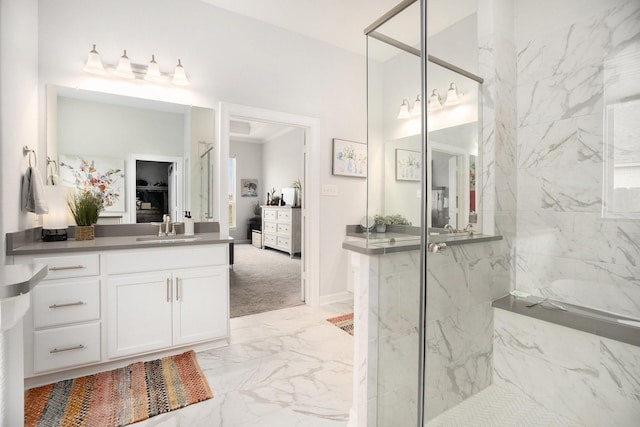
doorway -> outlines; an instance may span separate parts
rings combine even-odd
[[[232,118],[273,124],[300,129],[304,137],[304,149],[302,157],[303,175],[299,180],[304,183],[302,190],[302,205],[300,209],[301,221],[301,277],[302,289],[301,293],[306,304],[313,305],[319,304],[319,201],[319,170],[318,161],[312,161],[320,158],[319,129],[320,123],[318,119],[270,110],[221,102],[218,109],[217,121],[218,139],[220,143],[217,148],[216,154],[218,169],[217,179],[220,185],[215,186],[214,199],[218,208],[216,213],[222,234],[229,234],[228,221],[223,220],[228,216],[227,195],[225,191],[228,187],[229,173],[229,168],[227,160],[230,156],[231,126]]]
[[[129,159],[128,186],[134,191],[128,191],[129,219],[129,223],[138,223],[161,222],[164,215],[169,215],[172,221],[177,221],[182,211],[182,158],[169,156],[146,155],[132,154]]]
[[[229,234],[234,240],[234,264],[230,274],[230,307],[231,317],[235,317],[292,307],[304,304],[302,269],[303,252],[301,242],[301,206],[296,203],[294,185],[298,183],[304,188],[304,132],[302,128],[232,116],[230,124],[230,141],[228,165],[229,193]]]

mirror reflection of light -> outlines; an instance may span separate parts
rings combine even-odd
[[[410,136],[422,133],[421,120],[418,118],[415,119],[407,120],[402,124],[402,135],[406,136]]]

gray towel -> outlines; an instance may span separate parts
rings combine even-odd
[[[44,192],[44,188],[41,176],[37,169],[29,166],[23,178],[22,185],[22,201],[21,205],[24,210],[28,212],[32,212],[38,214],[44,214],[48,213],[48,207]]]

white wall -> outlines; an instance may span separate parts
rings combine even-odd
[[[335,137],[358,141],[366,141],[366,62],[364,57],[275,27],[222,10],[196,0],[138,0],[134,3],[124,0],[103,1],[95,0],[60,0],[39,2],[40,81],[41,97],[46,83],[209,107],[213,107],[222,101],[286,112],[320,119],[320,158],[311,160],[322,164],[320,183],[338,185],[338,197],[321,197],[319,212],[309,212],[322,218],[319,246],[320,258],[320,296],[346,291],[346,255],[341,248],[346,224],[357,224],[365,211],[366,185],[364,180],[337,178],[331,175],[331,139]],[[115,63],[124,48],[134,63],[146,63],[153,52],[163,72],[169,72],[180,57],[192,82],[188,88],[153,85],[145,82],[97,78],[80,71],[93,42],[106,63]]]
[[[296,128],[293,128],[282,135],[268,141],[263,147],[263,159],[262,168],[263,172],[264,194],[274,188],[278,197],[283,187],[291,187],[293,182],[297,180],[302,181],[304,177],[302,161],[302,157],[304,138],[304,130]]]
[[[1,205],[0,212],[0,233],[1,237],[0,262],[4,265],[5,255],[5,233],[32,227],[37,216],[21,212],[19,203],[21,179],[28,164],[27,159],[22,153],[22,146],[26,145],[37,151],[40,171],[44,174],[45,157],[44,144],[38,143],[38,26],[38,3],[34,0],[0,0],[0,171],[1,175],[0,186]]]
[[[230,156],[236,158],[236,193],[237,195],[236,228],[230,231],[230,235],[237,240],[246,240],[247,220],[254,216],[254,207],[256,202],[263,206],[265,199],[266,190],[264,190],[263,173],[263,145],[261,144],[232,140],[230,144]],[[257,197],[241,197],[242,192],[241,179],[258,179],[258,184]]]

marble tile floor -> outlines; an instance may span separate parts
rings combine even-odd
[[[424,427],[581,427],[582,425],[544,408],[518,390],[499,385],[493,384],[471,397],[426,423]]]
[[[300,306],[231,319],[231,337],[229,346],[197,353],[198,361],[208,381],[214,395],[213,399],[133,424],[137,427],[276,427],[339,427],[347,426],[352,396],[353,337],[326,321],[325,319],[354,311],[350,303],[337,303],[318,307]]]

